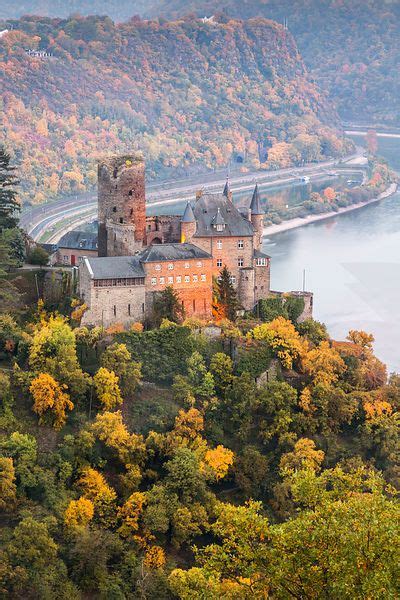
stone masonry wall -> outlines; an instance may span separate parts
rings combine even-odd
[[[144,245],[146,232],[145,179],[145,164],[141,155],[127,155],[123,156],[113,157],[102,159],[98,165],[98,196],[99,218],[99,256],[114,255],[121,254],[120,248],[114,249],[115,234],[113,237],[114,229],[118,234],[118,240],[128,244],[128,248],[122,252],[123,255],[128,255],[135,249],[139,249]],[[125,227],[129,235],[124,236],[121,231]]]
[[[238,260],[242,259],[244,268],[253,267],[253,238],[248,236],[243,238],[235,237],[206,237],[202,238],[194,236],[192,243],[210,253],[213,257],[213,274],[217,277],[225,264],[236,280],[234,285],[237,288],[239,281],[240,268]],[[243,248],[239,247],[239,241],[243,241]],[[218,260],[222,260],[222,266],[218,266]]]

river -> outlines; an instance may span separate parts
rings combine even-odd
[[[313,223],[303,227],[274,235],[264,240],[264,249],[272,258],[271,289],[284,290],[302,289],[303,271],[306,270],[306,288],[314,292],[314,317],[326,323],[331,335],[337,339],[345,339],[349,329],[364,329],[375,336],[375,352],[388,366],[389,371],[400,371],[400,192],[388,199],[325,221]],[[400,169],[400,140],[379,138],[379,151],[394,168]],[[362,140],[357,136],[358,144]]]

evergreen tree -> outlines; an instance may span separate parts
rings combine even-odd
[[[10,163],[10,156],[6,151],[4,146],[0,146],[0,229],[9,229],[14,227],[18,224],[20,208],[20,205],[17,199],[17,194],[16,187],[18,183],[18,180],[15,174],[16,167],[12,166]]]
[[[232,277],[230,272],[225,265],[220,273],[217,284],[217,298],[219,305],[223,306],[226,317],[230,320],[235,320],[238,307],[237,295],[232,283]]]
[[[177,323],[182,320],[184,311],[178,294],[172,286],[167,286],[163,291],[159,293],[154,302],[154,315],[156,323],[159,324],[164,319]]]

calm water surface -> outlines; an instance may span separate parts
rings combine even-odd
[[[374,334],[376,340],[375,349],[377,356],[386,362],[390,371],[400,371],[400,192],[389,199],[353,212],[341,215],[336,218],[272,236],[264,241],[264,249],[272,258],[272,288],[280,290],[302,289],[303,269],[306,269],[306,287],[315,293],[315,318],[326,323],[331,335],[339,339],[344,339],[349,329],[363,329]],[[400,140],[386,140],[380,140],[380,151],[396,169],[400,167]]]

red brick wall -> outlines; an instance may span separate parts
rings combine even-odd
[[[170,285],[177,291],[183,304],[186,316],[190,316],[194,315],[203,318],[211,318],[212,314],[212,263],[211,259],[192,259],[185,261],[175,261],[155,263],[145,263],[144,266],[146,273],[146,293],[147,299],[152,294],[163,290]],[[147,302],[147,309],[151,311],[151,301]],[[173,269],[168,267],[173,264]],[[154,285],[152,280],[157,281]],[[185,278],[190,278],[187,282]]]
[[[202,238],[198,237],[194,237],[192,242],[197,246],[212,254],[213,258],[213,274],[217,277],[225,264],[233,276],[236,277],[236,285],[238,282],[240,268],[238,264],[238,259],[243,258],[243,267],[253,267],[253,237],[216,237],[208,237]],[[242,240],[244,247],[239,249],[239,241]],[[218,259],[222,260],[222,267],[218,267]],[[221,248],[219,248],[218,241],[221,241]]]

